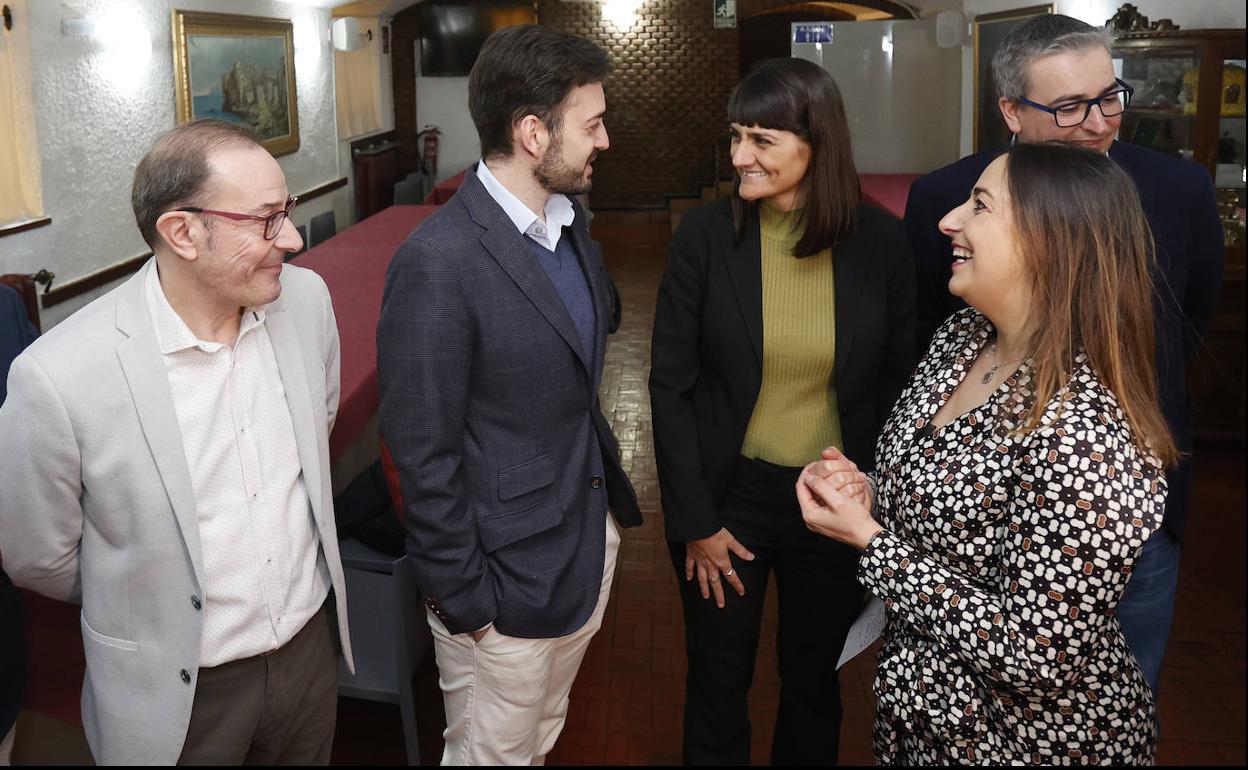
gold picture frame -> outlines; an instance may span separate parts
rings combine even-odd
[[[177,120],[179,124],[203,117],[214,117],[246,124],[257,130],[264,139],[264,147],[275,156],[296,152],[300,146],[292,22],[286,19],[176,10],[172,11],[174,74]]]
[[[998,103],[999,99],[991,72],[991,59],[1008,33],[1028,18],[1054,13],[1054,6],[1050,3],[976,16],[973,21],[974,62],[973,67],[974,81],[973,85],[974,101],[973,123],[974,127],[974,150],[1001,149],[1009,142],[1009,133],[999,112]]]

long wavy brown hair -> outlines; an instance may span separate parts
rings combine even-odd
[[[1171,467],[1179,459],[1176,444],[1159,405],[1155,366],[1154,287],[1152,275],[1154,244],[1133,180],[1107,156],[1087,149],[1056,143],[1019,143],[1008,151],[1006,177],[1019,249],[1034,285],[1030,344],[1034,398],[1023,418],[1025,431],[1039,427],[1046,404],[1069,383],[1077,353],[1082,349],[1128,419],[1137,447]]]

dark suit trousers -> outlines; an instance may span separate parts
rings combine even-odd
[[[328,765],[336,722],[338,665],[328,603],[333,602],[332,596],[288,643],[272,652],[199,670],[189,727],[178,765]]]
[[[836,664],[848,630],[859,611],[864,592],[856,579],[857,551],[806,529],[793,488],[801,470],[743,458],[738,462],[721,513],[722,524],[756,556],[752,562],[730,557],[747,593],[740,598],[724,580],[725,608],[717,608],[713,599],[702,599],[696,578],[688,582],[684,579],[685,543],[669,543],[684,606],[688,668],[684,724],[684,759],[687,764],[750,764],[750,727],[747,696],[753,676],[767,582],[774,569],[779,600],[778,657],[781,686],[780,703],[771,751],[771,764],[835,765],[842,714]]]

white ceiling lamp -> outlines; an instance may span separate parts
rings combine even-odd
[[[641,0],[603,0],[602,9],[602,19],[619,31],[624,32],[629,30],[636,24],[638,12],[641,4]]]

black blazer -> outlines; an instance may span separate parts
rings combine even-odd
[[[756,216],[741,239],[736,239],[729,200],[698,207],[685,214],[670,244],[668,264],[659,289],[653,336],[650,390],[658,472],[668,540],[677,542],[708,537],[719,530],[719,508],[726,493],[762,383],[763,326],[760,231]],[[835,323],[835,381],[845,453],[864,470],[873,468],[876,436],[915,366],[915,283],[913,263],[901,223],[883,211],[866,205],[858,207],[858,228],[834,248],[835,314],[825,319]]]

